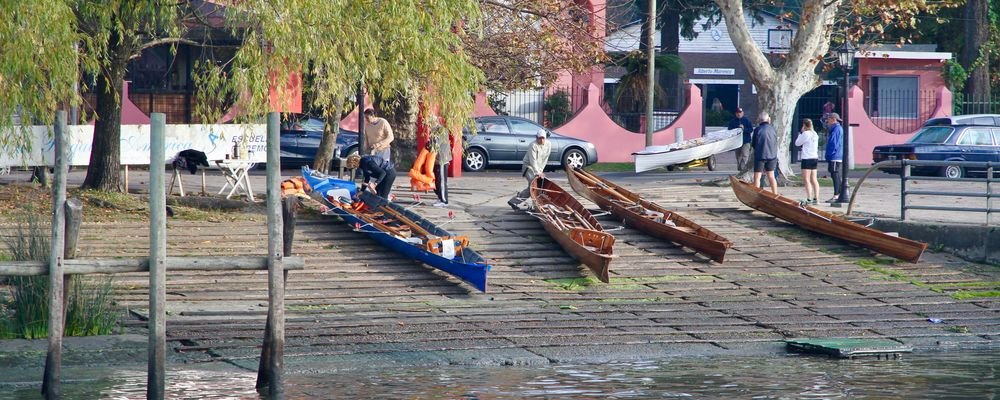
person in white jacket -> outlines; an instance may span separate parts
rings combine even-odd
[[[801,147],[801,171],[806,192],[806,199],[799,203],[803,205],[818,205],[818,199],[819,185],[817,176],[818,154],[818,136],[813,127],[812,121],[806,117],[802,122],[802,126],[799,134],[794,144]]]
[[[544,169],[548,162],[551,150],[551,145],[547,138],[547,132],[543,129],[536,131],[536,139],[529,147],[522,162],[522,175],[528,182],[529,187],[524,189],[509,200],[508,203],[515,211],[527,209],[530,205],[530,186],[536,176],[545,177]]]

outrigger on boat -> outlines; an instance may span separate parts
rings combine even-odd
[[[714,170],[714,155],[742,147],[742,129],[734,129],[721,131],[711,132],[705,136],[661,146],[650,146],[633,154],[635,161],[635,172],[639,173],[663,167],[668,167],[680,164],[701,163],[708,164],[710,170]]]
[[[587,265],[598,277],[602,282],[609,283],[609,265],[613,256],[614,236],[606,232],[599,222],[592,216],[590,212],[571,195],[553,182],[545,178],[536,177],[530,186],[530,194],[533,201],[533,215],[539,219],[545,229],[571,256]]]
[[[889,234],[848,220],[836,215],[805,205],[801,205],[796,201],[757,187],[730,176],[731,185],[738,199],[743,203],[750,207],[797,225],[803,228],[847,241],[886,255],[914,263],[918,261],[927,244]]]
[[[728,249],[732,244],[729,240],[676,213],[646,199],[614,183],[581,168],[574,168],[567,166],[566,171],[571,187],[578,193],[596,204],[602,209],[608,211],[626,224],[653,236],[681,244],[707,256],[717,262],[722,263]]]
[[[471,248],[467,237],[455,235],[439,227],[412,211],[370,192],[363,192],[357,195],[357,201],[352,199],[354,183],[333,178],[303,166],[302,175],[313,189],[312,194],[330,207],[328,214],[339,216],[357,231],[365,234],[380,243],[406,256],[448,273],[468,283],[484,293],[487,289],[487,273],[491,268],[483,257]]]

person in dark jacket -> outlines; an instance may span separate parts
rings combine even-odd
[[[761,112],[759,119],[761,122],[753,134],[754,174],[754,186],[759,188],[761,181],[762,174],[766,173],[771,191],[777,195],[777,184],[774,171],[777,165],[777,144],[776,131],[770,123],[770,115],[766,112]]]
[[[354,169],[359,168],[362,172],[364,180],[364,184],[361,188],[376,192],[381,197],[388,199],[396,174],[392,163],[376,155],[371,155],[361,156],[353,154],[347,158],[347,169]]]
[[[729,122],[728,129],[734,129],[741,128],[743,136],[742,146],[734,151],[736,157],[738,170],[741,174],[749,170],[750,166],[749,161],[751,157],[751,143],[752,133],[754,129],[750,120],[745,116],[742,108],[736,108],[735,117]]]
[[[841,164],[843,160],[843,128],[840,122],[839,114],[835,113],[831,113],[826,116],[826,123],[829,128],[829,134],[825,149],[825,158],[828,164],[828,171],[833,182],[834,194],[832,198],[826,201],[829,203],[836,202],[841,192],[842,188]]]

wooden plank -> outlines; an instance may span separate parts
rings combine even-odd
[[[267,264],[266,257],[252,256],[222,256],[220,257],[167,257],[164,266],[172,271],[214,271],[267,270]],[[134,258],[132,259],[92,259],[66,260],[62,261],[65,274],[107,274],[133,272],[149,272],[149,258]],[[44,275],[48,273],[48,267],[41,262],[36,261],[0,262],[0,276],[21,276]],[[287,257],[285,261],[285,269],[303,270],[306,262],[300,257]]]

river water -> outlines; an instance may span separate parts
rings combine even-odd
[[[540,367],[469,367],[459,366],[412,368],[355,369],[320,375],[286,374],[286,393],[288,399],[509,399],[532,398],[598,398],[621,399],[645,398],[738,399],[835,399],[858,398],[898,399],[1000,399],[1000,352],[964,352],[960,353],[922,353],[891,360],[868,358],[842,360],[800,355],[753,357],[678,358],[653,362],[637,362],[594,365],[555,365]],[[254,391],[255,373],[198,369],[170,368],[168,372],[167,399],[253,399],[262,398]],[[145,370],[109,370],[97,372],[95,379],[70,380],[63,385],[64,399],[137,399],[145,397]],[[0,399],[39,398],[37,386],[0,389]]]

